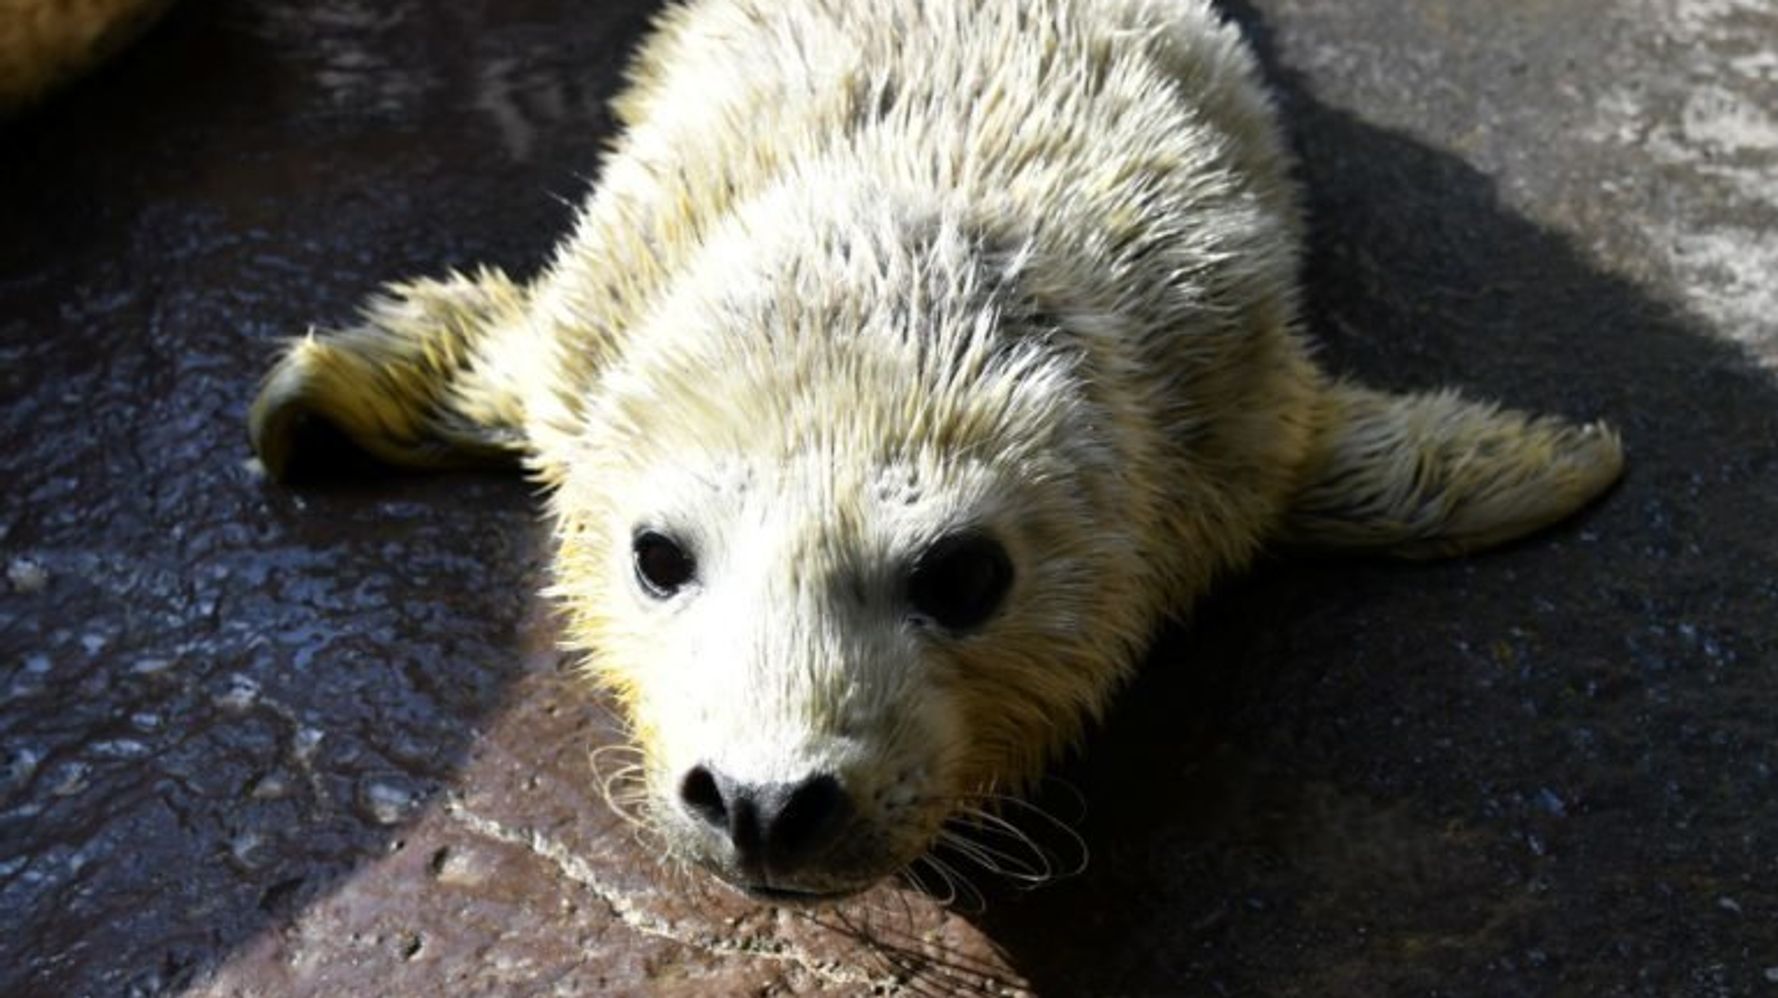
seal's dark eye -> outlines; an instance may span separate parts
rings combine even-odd
[[[634,563],[637,577],[644,590],[656,598],[664,599],[671,596],[693,579],[696,569],[695,559],[674,540],[656,531],[645,530],[637,533],[633,540]]]
[[[965,532],[947,537],[937,542],[918,559],[908,580],[908,598],[915,611],[943,628],[954,631],[968,630],[982,624],[998,609],[1010,587],[1013,577],[1012,564],[1003,547],[991,537],[978,532]]]

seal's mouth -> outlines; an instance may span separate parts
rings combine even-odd
[[[853,888],[830,891],[812,891],[780,887],[754,883],[735,885],[737,889],[753,900],[780,906],[791,906],[812,907],[835,903],[860,893],[863,888]]]

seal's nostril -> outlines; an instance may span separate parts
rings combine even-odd
[[[728,807],[717,779],[709,769],[700,765],[692,768],[683,778],[680,788],[680,796],[690,812],[717,829],[727,832],[729,823]]]
[[[794,867],[818,854],[836,838],[852,813],[852,803],[837,779],[829,775],[817,775],[792,786],[774,787],[776,808],[769,810],[765,816],[764,842],[771,864],[785,868]]]

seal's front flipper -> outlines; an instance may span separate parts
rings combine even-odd
[[[250,441],[270,476],[282,479],[288,476],[306,425],[318,419],[376,458],[400,466],[434,469],[516,462],[527,450],[525,398],[501,357],[522,334],[524,290],[496,271],[483,270],[474,275],[393,285],[364,306],[359,323],[341,330],[304,336],[291,343],[266,379],[249,413]]]
[[[1281,541],[1300,547],[1422,558],[1464,553],[1507,541],[1557,523],[1603,492],[1622,474],[1623,454],[1618,434],[1601,424],[1576,425],[1551,417],[1537,417],[1465,399],[1450,391],[1395,396],[1350,384],[1331,385],[1323,399],[1321,441],[1285,522]]]

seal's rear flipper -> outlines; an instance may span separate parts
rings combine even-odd
[[[1621,475],[1624,454],[1617,433],[1602,424],[1577,425],[1466,400],[1451,391],[1396,396],[1347,383],[1328,388],[1322,441],[1302,488],[1294,498],[1280,541],[1298,547],[1422,558],[1457,554],[1508,541],[1559,522],[1607,489]]]
[[[497,271],[483,271],[470,278],[459,275],[396,285],[364,306],[360,323],[346,329],[301,337],[292,342],[266,379],[249,414],[250,441],[270,476],[282,479],[289,475],[297,452],[313,435],[305,429],[319,420],[377,459],[401,466],[433,469],[517,462],[526,451],[524,398],[488,362],[493,340],[509,334],[502,328],[520,322],[524,291]]]

